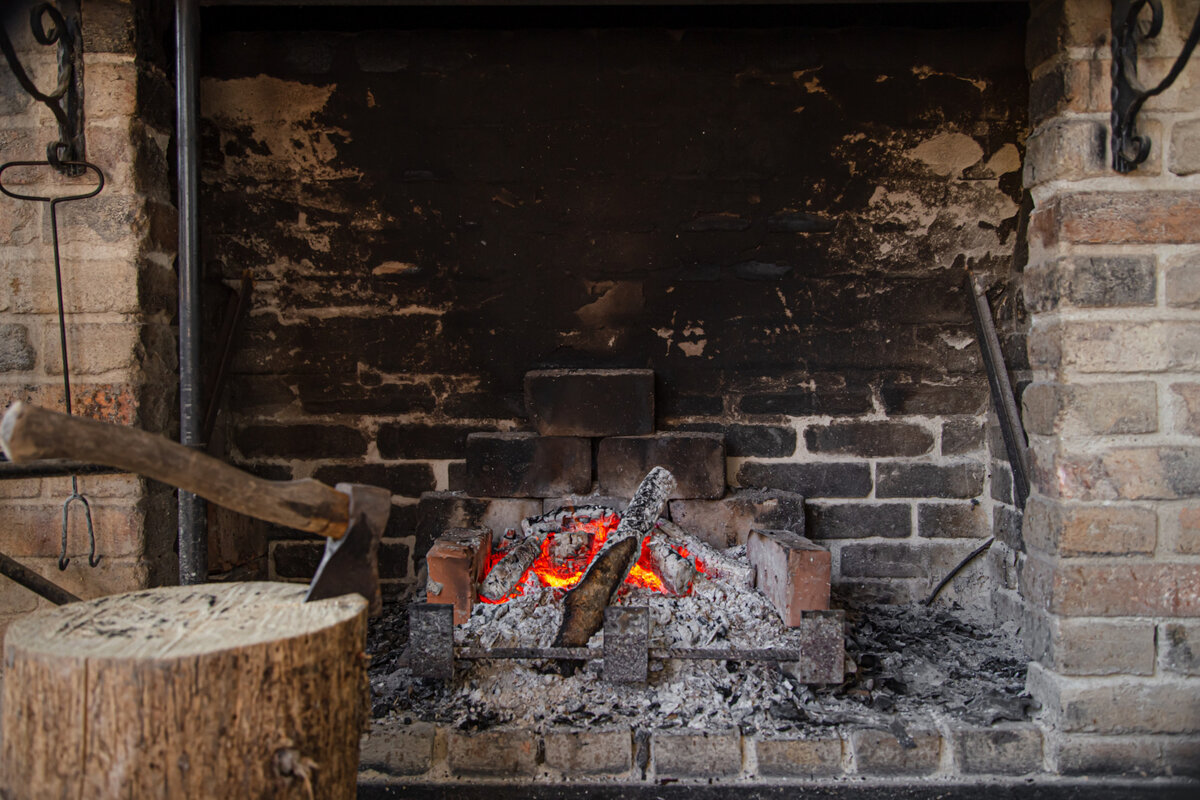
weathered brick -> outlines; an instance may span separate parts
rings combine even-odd
[[[23,479],[0,479],[0,498],[7,499],[25,499],[38,497],[41,493],[42,485],[41,479],[35,478],[27,478]]]
[[[805,431],[805,442],[809,452],[872,457],[893,457],[916,456],[929,452],[934,444],[934,436],[923,428],[914,424],[886,421],[852,421],[809,426]]]
[[[361,430],[341,425],[299,424],[295,425],[249,425],[236,432],[235,439],[239,452],[247,458],[291,458],[327,460],[331,459],[360,457],[366,454],[367,439]]]
[[[1061,61],[1050,68],[1040,72],[1030,84],[1030,113],[1032,124],[1039,124],[1050,117],[1065,112],[1092,112],[1106,110],[1110,101],[1110,71],[1108,63],[1098,59],[1079,61]]]
[[[973,453],[981,449],[985,441],[984,437],[983,426],[976,418],[964,418],[962,419],[951,419],[944,422],[942,427],[941,452],[943,456],[955,456]]]
[[[1126,620],[1092,620],[1062,618],[1051,620],[1051,638],[1048,656],[1050,665],[1060,674],[1097,676],[1126,674],[1137,675],[1151,675],[1154,671],[1155,628],[1152,622]]]
[[[1085,256],[1072,259],[1069,284],[1065,291],[1072,304],[1080,306],[1106,307],[1154,305],[1156,298],[1156,276],[1154,256]]]
[[[1106,45],[1110,23],[1111,9],[1087,0],[1049,0],[1032,4],[1029,25],[1029,33],[1026,39],[1026,64],[1031,72],[1044,62],[1061,54],[1071,47],[1097,47]]]
[[[689,423],[665,423],[662,430],[713,433],[724,436],[727,457],[762,457],[769,458],[790,456],[795,454],[797,438],[795,429],[787,426],[767,425],[754,425],[687,422]]]
[[[314,472],[313,477],[330,485],[341,483],[356,483],[377,486],[388,489],[395,495],[410,497],[419,497],[423,492],[434,490],[436,483],[432,469],[428,464],[413,463],[394,464],[322,465]]]
[[[828,550],[793,532],[753,529],[747,539],[747,556],[755,571],[755,586],[775,607],[787,627],[799,626],[805,611],[827,610],[829,606],[831,570],[831,555]]]
[[[640,482],[653,466],[662,466],[672,472],[677,484],[671,499],[703,498],[714,499],[722,497],[725,490],[725,452],[721,435],[702,433],[666,433],[649,436],[604,438],[599,444],[597,460],[600,493],[632,496]]]
[[[915,497],[924,498],[970,499],[978,496],[983,492],[983,466],[977,463],[963,463],[947,465],[900,463],[880,463],[876,470],[876,497],[883,498]]]
[[[891,415],[897,414],[936,415],[966,414],[973,415],[981,413],[988,405],[989,389],[985,379],[970,378],[945,385],[911,381],[885,380],[880,389],[880,396],[885,412]]]
[[[928,775],[936,771],[940,763],[942,740],[937,730],[907,729],[902,738],[889,731],[874,729],[856,729],[851,731],[849,740],[858,774],[863,775],[897,776]]]
[[[1087,384],[1033,383],[1023,391],[1024,419],[1029,431],[1043,435],[1085,436],[1093,435],[1152,433],[1158,430],[1157,385],[1149,380],[1115,383]]]
[[[1200,120],[1182,120],[1175,123],[1172,128],[1169,146],[1168,167],[1172,173],[1185,176],[1200,172]]]
[[[1021,512],[1009,507],[997,505],[993,507],[992,521],[993,533],[998,540],[1016,552],[1024,552],[1025,548],[1023,532],[1024,528],[1024,518]]]
[[[377,385],[365,385],[356,380],[331,380],[327,375],[302,378],[296,387],[303,411],[313,414],[380,414],[393,415],[432,411],[437,404],[430,387],[425,384],[386,383]]]
[[[448,765],[452,774],[464,776],[497,777],[523,775],[531,775],[536,771],[537,739],[536,733],[530,729],[494,730],[470,733],[448,728],[446,735]]]
[[[422,494],[416,509],[414,555],[419,561],[423,561],[426,553],[436,538],[449,528],[491,529],[498,538],[505,530],[519,529],[522,519],[542,514],[542,502],[535,499],[494,499],[474,498],[455,492],[427,492]]]
[[[1029,500],[1026,507],[1025,538],[1028,545],[1047,553],[1053,553],[1066,557],[1104,555],[1148,554],[1154,552],[1157,540],[1157,515],[1153,509],[1135,506],[1064,504],[1036,495]]]
[[[873,408],[871,388],[863,385],[851,386],[843,385],[839,387],[819,386],[809,390],[797,389],[784,392],[772,392],[744,395],[739,402],[740,411],[747,414],[782,414],[796,416],[822,415],[845,416],[869,413]]]
[[[1159,662],[1162,668],[1168,672],[1190,676],[1200,676],[1200,623],[1188,621],[1189,622],[1170,622],[1160,625],[1158,634]]]
[[[1171,392],[1178,397],[1183,405],[1175,415],[1175,429],[1182,433],[1194,436],[1200,435],[1200,384],[1192,383],[1175,383],[1170,386]]]
[[[55,486],[55,497],[44,506],[35,500],[27,504],[5,503],[4,512],[0,514],[0,551],[17,558],[58,556],[61,548],[62,520],[62,503],[70,488],[69,479],[49,479]],[[145,553],[148,548],[162,549],[163,543],[146,534],[147,521],[145,507],[127,504],[128,500],[107,501],[93,498],[90,502],[98,555],[111,557],[134,556]],[[70,507],[67,549],[67,556],[74,558],[83,556],[85,561],[90,547],[83,506],[77,502]],[[86,493],[87,479],[80,479],[81,489]]]
[[[592,481],[591,442],[586,438],[549,436],[518,432],[514,433],[472,433],[467,438],[466,490],[472,495],[491,497],[552,497],[589,491]]]
[[[362,767],[393,775],[419,775],[428,771],[432,766],[436,727],[432,723],[422,722],[400,725],[386,720],[375,722],[360,747],[360,763]]]
[[[1060,734],[1049,740],[1047,744],[1053,746],[1058,772],[1065,776],[1082,776],[1095,777],[1123,775],[1143,777],[1162,774],[1164,769],[1161,743],[1145,736],[1107,736],[1071,734],[1064,735]]]
[[[1044,210],[1034,215],[1031,230],[1045,246],[1053,246],[1060,241],[1081,244],[1183,244],[1200,241],[1200,194],[1193,192],[1146,191],[1132,195],[1128,193],[1094,192],[1076,193],[1058,197]]]
[[[652,746],[655,772],[659,778],[707,778],[738,775],[742,767],[741,736],[737,729],[724,731],[698,732],[660,731],[654,733]]]
[[[939,578],[971,550],[970,543],[961,543],[922,541],[913,543],[881,542],[848,544],[840,549],[840,572],[843,577],[902,578]]]
[[[740,486],[771,488],[794,492],[809,498],[865,497],[870,493],[872,486],[871,469],[867,463],[778,463],[745,461],[739,469],[737,480]]]
[[[842,740],[835,736],[830,738],[796,739],[781,738],[775,739],[760,739],[755,742],[759,775],[763,777],[821,777],[841,774]]]
[[[991,483],[991,495],[994,500],[1010,505],[1014,503],[1014,486],[1011,468],[1009,464],[993,460],[992,464]]]
[[[918,534],[923,537],[932,538],[985,538],[990,532],[990,522],[982,506],[977,502],[965,502],[963,503],[922,503],[918,505]]]
[[[802,535],[805,530],[805,501],[803,496],[792,492],[750,489],[737,491],[719,500],[673,500],[670,504],[670,518],[689,533],[721,549],[745,543],[752,527],[789,530]]]
[[[0,372],[18,372],[32,370],[37,363],[37,355],[29,340],[28,328],[24,325],[7,323],[0,325]]]
[[[835,539],[877,537],[906,538],[912,534],[912,518],[911,505],[904,503],[890,503],[882,504],[854,502],[850,503],[822,504],[810,503],[807,508],[807,534],[816,539]]]
[[[1047,459],[1035,451],[1035,472],[1039,489],[1044,493],[1065,499],[1090,500],[1165,500],[1182,499],[1200,495],[1200,448],[1187,446],[1114,448],[1098,456],[1067,453],[1051,454]]]
[[[547,498],[542,501],[542,508],[544,513],[552,512],[564,507],[573,506],[595,505],[613,509],[618,512],[624,511],[631,499],[595,494],[597,495],[572,495],[556,498]]]
[[[971,727],[959,725],[952,726],[950,736],[956,762],[962,773],[970,775],[1021,775],[1042,770],[1043,764],[1042,733],[1035,725],[1020,723],[1003,723],[992,727]]]
[[[1191,617],[1200,616],[1200,576],[1192,563],[1107,562],[1063,562],[1054,570],[1039,559],[1029,558],[1021,573],[1022,592],[1030,601],[1051,612],[1071,616],[1164,616]]]
[[[560,770],[567,777],[622,774],[629,771],[632,765],[632,735],[628,729],[599,730],[590,728],[584,731],[573,730],[549,729],[544,736],[546,766]]]
[[[434,604],[452,604],[454,608],[454,624],[463,624],[470,618],[477,594],[477,585],[483,578],[491,551],[492,533],[490,529],[473,529],[453,528],[441,534],[434,542],[426,554],[428,581],[426,589],[426,602]]]
[[[401,423],[380,425],[377,435],[377,445],[381,456],[386,459],[448,459],[465,457],[467,436],[471,433],[477,431],[478,427],[447,425],[425,425]]]
[[[1200,554],[1200,507],[1192,505],[1186,505],[1174,513],[1167,511],[1167,522],[1165,526],[1173,542],[1173,551],[1184,554]]]
[[[1194,308],[1200,306],[1200,257],[1194,256],[1167,268],[1165,275],[1165,287],[1164,294],[1167,305],[1173,307]]]
[[[1053,180],[1077,180],[1104,175],[1108,169],[1106,158],[1108,131],[1106,126],[1092,120],[1070,119],[1054,119],[1036,129],[1028,139],[1024,171],[1025,187],[1034,187]]]
[[[271,543],[270,556],[275,576],[282,579],[300,579],[307,580],[312,578],[322,558],[325,546],[322,542],[312,541],[276,541]]]
[[[650,434],[654,429],[654,374],[652,370],[575,370],[536,370],[525,374],[524,383],[526,404],[532,424],[542,436],[567,436],[594,437]]]
[[[1125,678],[1058,679],[1041,669],[1036,676],[1031,666],[1030,688],[1052,681],[1058,685],[1041,693],[1045,700],[1043,704],[1063,732],[1074,733],[1131,734],[1144,733],[1190,733],[1200,730],[1200,697],[1189,683],[1152,681],[1134,683]]]

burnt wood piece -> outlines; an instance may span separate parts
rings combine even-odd
[[[617,529],[607,541],[578,584],[565,596],[563,619],[553,645],[557,647],[584,646],[603,624],[604,610],[639,556],[643,539],[651,532],[675,485],[674,477],[665,468],[655,466],[643,479],[625,512]],[[572,662],[562,662],[562,672],[567,675],[573,674],[575,666]]]
[[[698,574],[693,561],[681,555],[672,548],[670,543],[665,536],[650,536],[646,546],[649,552],[654,572],[662,580],[664,589],[670,594],[679,595],[685,594]]]
[[[524,379],[525,401],[530,418],[538,432],[544,436],[570,436],[595,437],[648,434],[654,430],[654,372],[646,369],[605,370],[557,369],[527,372]]]
[[[723,579],[739,587],[753,588],[754,578],[754,569],[749,565],[728,557],[715,548],[685,531],[672,521],[660,518],[657,522],[657,528],[671,540],[684,546],[703,566],[706,573]]]
[[[479,595],[488,601],[498,601],[513,591],[522,577],[538,557],[544,540],[549,532],[543,532],[538,535],[529,536],[514,545],[489,572],[480,586]]]
[[[579,506],[563,506],[537,516],[528,518],[522,521],[522,528],[526,536],[543,535],[561,530],[570,521],[582,521],[586,522],[600,519],[614,515],[617,511],[610,507],[598,505],[581,505]]]

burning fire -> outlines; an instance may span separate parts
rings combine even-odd
[[[621,518],[616,513],[596,519],[569,519],[562,529],[551,533],[543,540],[540,553],[531,566],[521,578],[512,592],[498,600],[489,600],[480,595],[479,600],[485,603],[503,603],[522,594],[529,572],[534,572],[542,586],[566,591],[574,587],[582,578],[588,567],[607,540],[609,534],[618,527]],[[625,584],[636,586],[659,592],[666,592],[661,578],[653,571],[647,545],[649,537],[646,537],[638,560],[626,578]],[[556,560],[553,555],[557,535],[583,533],[588,534],[588,546],[572,556]],[[487,565],[488,572],[503,558],[504,552],[493,551]],[[686,547],[670,545],[682,557],[691,557]],[[699,559],[695,559],[696,569],[702,573],[706,571]]]

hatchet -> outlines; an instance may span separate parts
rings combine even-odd
[[[64,458],[110,466],[140,474],[187,491],[248,516],[327,537],[325,551],[304,600],[317,600],[357,592],[369,601],[373,615],[380,607],[377,549],[391,510],[391,493],[385,489],[361,484],[340,483],[334,488],[312,478],[287,481],[272,481],[258,478],[203,453],[145,431],[48,410],[21,402],[14,403],[0,421],[0,445],[13,462]]]

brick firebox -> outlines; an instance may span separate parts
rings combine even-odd
[[[1064,774],[1195,772],[1200,755],[1200,398],[1196,340],[1200,326],[1199,64],[1190,65],[1170,92],[1149,102],[1142,123],[1155,142],[1150,160],[1128,177],[1108,169],[1108,1],[1039,0],[1028,11],[1017,108],[991,103],[1008,67],[983,77],[969,64],[904,63],[908,83],[864,103],[849,118],[820,117],[841,138],[854,170],[919,174],[911,199],[887,189],[838,199],[827,175],[806,172],[817,208],[769,191],[706,194],[704,205],[679,208],[668,238],[684,242],[660,270],[683,265],[710,295],[731,275],[785,302],[801,269],[781,255],[736,257],[746,231],[831,242],[896,264],[894,250],[924,267],[869,284],[888,298],[859,308],[866,319],[900,306],[917,316],[894,329],[865,327],[843,340],[843,357],[890,359],[893,366],[821,362],[782,337],[805,370],[706,394],[687,378],[695,360],[725,345],[717,321],[669,317],[648,334],[665,354],[650,363],[555,363],[552,336],[505,377],[468,369],[509,358],[501,337],[471,355],[452,347],[445,368],[429,369],[424,357],[462,327],[477,326],[490,295],[481,290],[470,306],[446,312],[437,291],[406,293],[447,258],[440,236],[459,235],[476,252],[510,245],[497,215],[545,207],[543,197],[513,174],[478,180],[490,190],[463,219],[483,227],[440,227],[438,203],[386,200],[351,157],[360,145],[407,186],[438,186],[438,170],[396,155],[438,136],[472,154],[514,152],[470,126],[425,126],[471,91],[482,114],[488,93],[454,88],[471,60],[409,60],[420,42],[397,46],[384,32],[268,35],[224,29],[207,41],[226,40],[205,82],[208,201],[204,214],[214,276],[255,269],[263,281],[231,406],[232,459],[268,475],[361,479],[390,486],[398,497],[388,570],[398,584],[412,579],[416,500],[422,491],[457,488],[463,442],[470,430],[522,428],[513,388],[525,370],[558,366],[638,366],[673,376],[664,423],[727,433],[733,485],[770,485],[807,494],[812,527],[840,526],[835,580],[900,600],[913,597],[959,552],[953,537],[922,536],[926,525],[998,535],[981,573],[998,620],[1020,620],[1030,653],[1029,689],[1043,706],[1044,770]],[[79,338],[95,408],[128,408],[118,419],[161,431],[170,428],[169,255],[167,153],[169,97],[155,46],[170,30],[154,2],[84,0],[89,151],[114,182],[65,238],[68,260],[90,267],[75,276],[74,322],[95,335]],[[0,297],[0,389],[5,396],[52,396],[56,381],[45,276],[32,268],[49,263],[39,220],[5,199]],[[1035,464],[1033,491],[1023,517],[1008,503],[1007,473],[979,431],[990,418],[964,302],[950,269],[966,250],[996,281],[995,302],[1020,388]],[[170,505],[136,479],[106,477],[92,486],[121,519],[99,527],[105,564],[92,578],[78,558],[67,575],[73,590],[90,595],[170,580]],[[798,121],[818,106],[829,111],[880,76],[899,82],[897,67],[871,62],[869,80],[856,84],[770,57],[738,64],[728,98],[778,94]],[[570,263],[582,276],[570,306],[582,353],[602,353],[628,329],[627,309],[657,302],[633,277],[605,265]],[[54,577],[56,484],[45,481],[0,484],[0,547]],[[0,136],[4,159],[33,157],[43,117],[5,79]],[[1166,28],[1142,58],[1147,81],[1166,72],[1200,3],[1166,2]],[[967,242],[923,217],[939,200],[958,202],[970,182],[984,193],[964,202],[983,231]],[[712,101],[701,58],[653,102]],[[375,133],[350,132],[350,117],[418,96],[421,100]],[[962,114],[922,119],[894,105],[930,89],[947,108],[958,102]],[[600,242],[630,258],[643,258],[652,232],[631,228]],[[712,147],[758,159],[775,140],[744,133]],[[338,187],[358,188],[375,217],[346,223]],[[978,60],[1002,50],[1021,68],[1019,35],[969,49]],[[331,348],[306,360],[316,341],[344,343],[363,332],[389,332],[362,349]],[[894,330],[924,354],[920,363],[895,371]],[[0,609],[11,617],[36,605],[20,589],[3,588]],[[848,282],[839,288],[848,307],[873,295]],[[222,567],[257,562],[267,553],[232,551]],[[275,551],[293,552],[303,541],[272,531]],[[687,251],[697,236],[720,257],[708,262]],[[847,548],[857,557],[873,574],[845,575]],[[535,298],[515,319],[530,327],[539,307]],[[789,310],[822,323],[820,303]],[[544,235],[572,222],[547,213]],[[885,498],[879,486],[925,487]],[[870,129],[871,115],[889,116],[889,131]],[[588,260],[577,247],[549,262]],[[475,286],[484,277],[467,269],[455,276]],[[330,77],[349,63],[360,78]],[[615,210],[584,205],[592,220]],[[422,95],[422,79],[448,82]],[[654,52],[634,38],[627,52]]]

